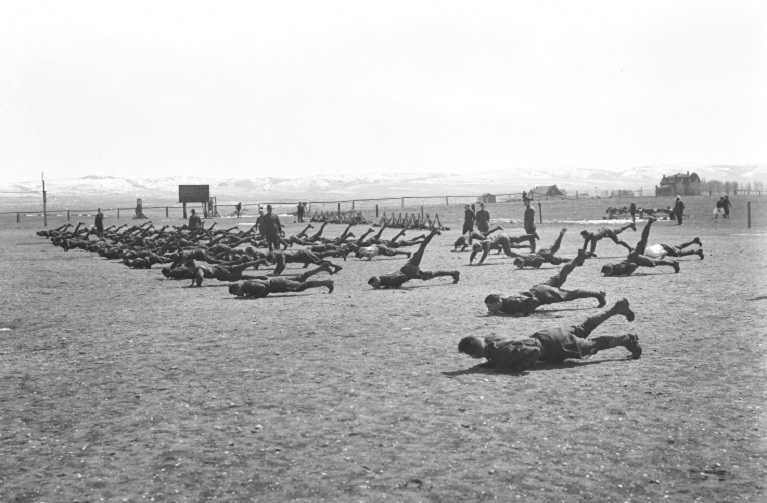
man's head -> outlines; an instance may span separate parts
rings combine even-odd
[[[272,211],[272,207],[271,205],[267,205],[267,212],[269,215]]]
[[[613,276],[614,271],[613,270],[613,265],[611,264],[605,264],[601,269],[601,273],[606,276]]]
[[[485,343],[484,339],[476,336],[467,336],[460,340],[458,347],[459,352],[466,354],[474,358],[484,358]]]
[[[167,278],[170,278],[171,274],[170,269],[169,267],[163,267],[161,271],[163,275]]]
[[[195,209],[191,209],[191,214],[194,215],[195,213]]]
[[[501,310],[502,304],[501,296],[498,294],[489,294],[485,299],[485,303],[487,307],[489,313],[493,314],[497,313]]]
[[[485,208],[485,204],[484,203],[480,203],[480,208],[483,209]]]
[[[368,284],[375,288],[380,288],[381,284],[379,276],[374,276],[369,279]]]
[[[468,203],[464,205],[464,206],[466,210],[470,209],[470,205]]]
[[[233,283],[229,285],[229,293],[233,295],[240,296],[241,294],[241,285],[238,283]]]
[[[266,256],[267,261],[271,263],[274,263],[276,260],[277,254],[273,251],[271,252],[269,252]]]
[[[584,239],[589,237],[589,232],[586,230],[582,230],[580,233],[580,234]]]

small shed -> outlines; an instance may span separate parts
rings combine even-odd
[[[478,197],[478,202],[487,204],[490,203],[496,203],[497,199],[495,195],[488,193],[487,193]]]

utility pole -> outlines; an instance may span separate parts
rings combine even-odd
[[[44,175],[45,174],[41,172],[42,185],[43,203],[44,225],[44,227],[47,227],[47,196],[45,188]]]

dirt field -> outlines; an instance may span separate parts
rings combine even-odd
[[[597,310],[593,298],[547,307],[526,318],[487,317],[482,299],[489,293],[516,293],[548,278],[557,269],[517,270],[510,260],[491,255],[483,267],[468,267],[468,253],[452,253],[460,207],[443,214],[453,229],[434,239],[422,264],[422,269],[459,269],[462,280],[454,286],[449,278],[407,283],[401,290],[372,290],[366,278],[400,268],[404,259],[348,260],[337,276],[334,294],[320,289],[257,300],[238,300],[227,293],[226,285],[208,279],[200,290],[163,278],[158,268],[136,271],[80,250],[66,252],[34,234],[41,226],[0,230],[0,279],[4,300],[0,308],[0,500],[17,502],[174,501],[722,501],[764,501],[767,496],[767,331],[765,327],[767,247],[765,203],[755,204],[753,228],[747,230],[742,203],[731,221],[711,220],[709,199],[688,201],[689,220],[682,227],[659,221],[653,228],[650,242],[676,244],[699,235],[707,256],[683,258],[679,275],[667,268],[643,269],[630,278],[601,278],[599,267],[626,254],[609,240],[598,243],[598,257],[572,273],[565,287],[606,289],[609,303],[627,296],[637,316],[634,323],[613,317],[594,334],[638,333],[645,352],[640,360],[628,360],[624,347],[605,351],[588,360],[536,365],[534,371],[500,374],[457,352],[457,343],[465,334],[531,334],[542,327],[575,324]],[[582,242],[578,231],[600,225],[561,221],[585,217],[587,206],[569,207],[564,203],[545,207],[542,244],[551,243],[562,225],[569,227],[560,256],[573,256]],[[491,214],[514,235],[521,230],[507,220],[522,218],[519,206],[490,206]],[[621,235],[633,245],[640,232]],[[341,226],[328,226],[327,235],[339,234]]]

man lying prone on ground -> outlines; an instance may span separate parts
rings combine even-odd
[[[262,298],[267,296],[271,293],[285,293],[300,292],[309,288],[328,287],[328,293],[332,293],[334,288],[334,284],[333,280],[306,280],[308,272],[301,275],[293,276],[265,277],[258,279],[247,280],[242,283],[235,283],[229,286],[229,293],[239,297]],[[320,272],[320,269],[328,271],[326,264],[313,271],[313,273]]]
[[[594,298],[598,300],[600,308],[606,304],[606,293],[602,291],[580,289],[572,290],[565,290],[561,288],[569,275],[576,267],[581,266],[584,262],[587,253],[579,249],[577,258],[563,266],[559,273],[549,278],[546,282],[535,285],[527,291],[504,297],[497,294],[488,295],[484,301],[491,315],[501,313],[527,315],[533,312],[538,306],[571,301],[583,298]]]
[[[672,267],[677,274],[680,270],[679,261],[668,259],[654,259],[645,255],[650,230],[651,226],[657,219],[650,217],[642,232],[641,239],[623,262],[617,263],[605,264],[600,271],[606,276],[628,276],[635,272],[638,267],[648,267],[653,268],[659,266],[665,266]]]
[[[430,280],[436,277],[445,276],[449,276],[453,277],[453,284],[459,281],[459,271],[423,271],[419,268],[426,247],[435,235],[441,234],[438,230],[434,229],[421,243],[418,249],[407,262],[398,272],[371,277],[367,283],[376,288],[398,288],[411,279]]]
[[[531,369],[537,361],[558,363],[570,358],[577,359],[588,358],[599,351],[620,346],[630,350],[633,360],[641,357],[642,349],[638,342],[638,337],[632,333],[616,336],[601,336],[588,340],[589,335],[603,322],[615,315],[624,315],[629,322],[634,320],[635,315],[629,306],[629,302],[624,298],[617,302],[610,308],[588,318],[580,325],[542,330],[526,338],[515,338],[507,336],[493,335],[483,337],[469,336],[462,339],[458,345],[459,352],[464,353],[474,358],[485,358],[500,371],[515,372]]]

